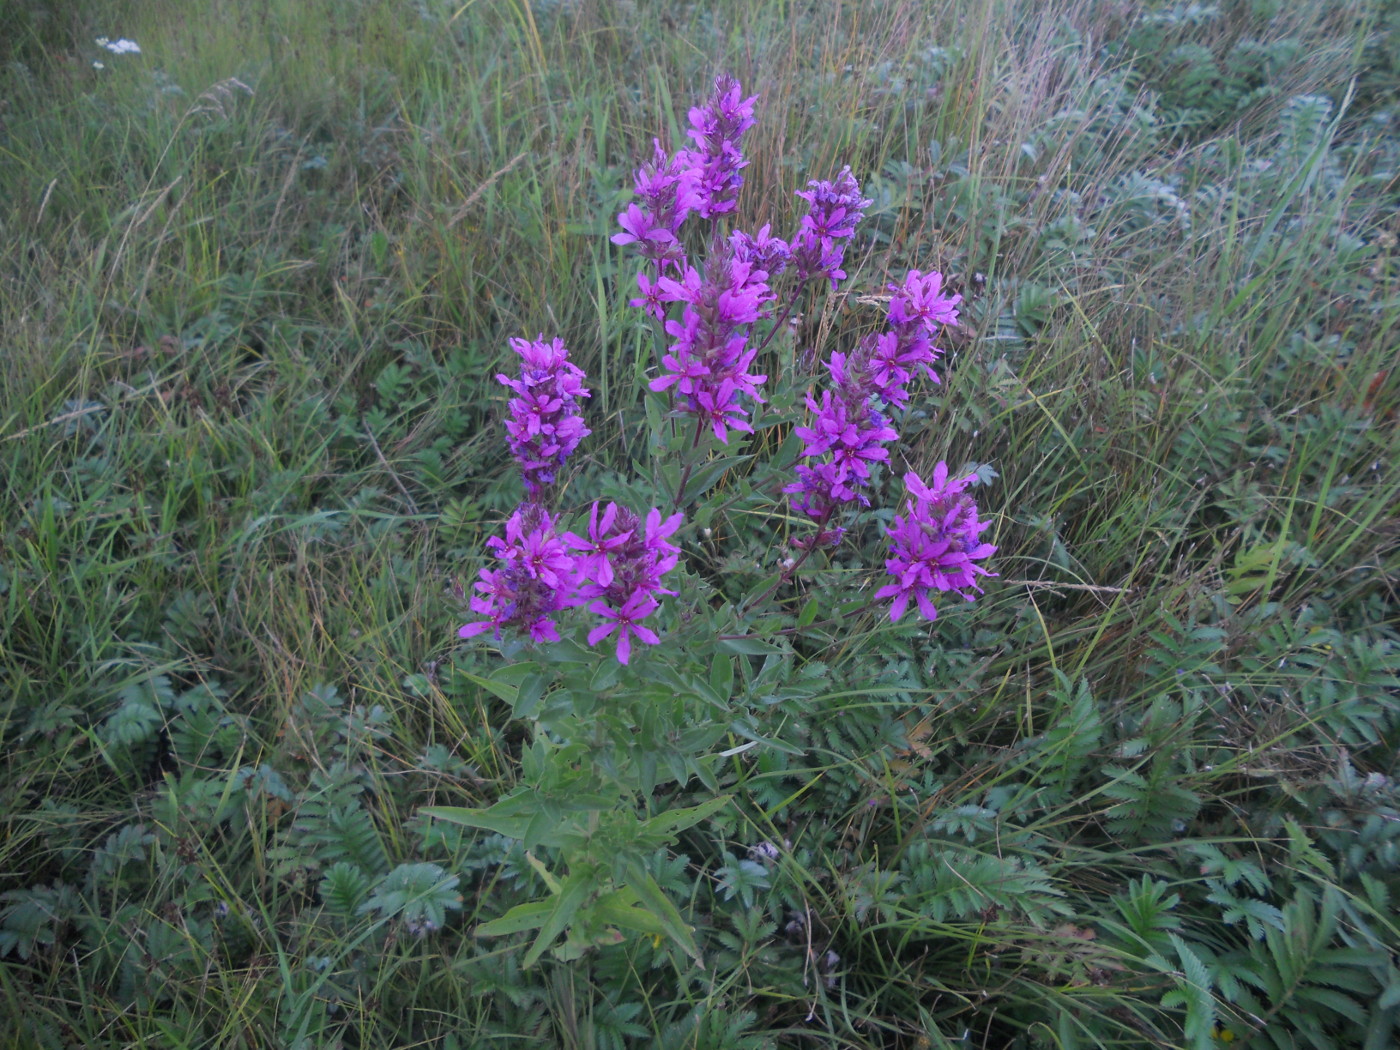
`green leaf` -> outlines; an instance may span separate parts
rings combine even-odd
[[[606,691],[616,684],[620,677],[623,665],[614,659],[607,659],[598,662],[593,672],[590,683],[590,688],[594,694],[600,694]]]
[[[644,397],[643,404],[648,426],[647,432],[651,435],[659,435],[664,433],[664,422],[663,401],[661,397],[655,394],[648,394]],[[641,476],[646,476],[638,465],[634,464],[634,474]]]
[[[734,735],[758,744],[764,748],[790,755],[802,755],[806,752],[801,748],[785,742],[779,739],[766,737],[758,734],[753,728],[740,721],[735,721],[726,728]]]
[[[527,969],[534,965],[555,940],[569,925],[584,903],[597,882],[597,870],[591,868],[573,873],[564,879],[560,891],[553,899],[553,908],[531,947],[522,961],[522,966]]]
[[[717,696],[725,700],[732,698],[733,692],[734,675],[732,659],[724,654],[716,652],[712,661],[709,678],[710,685]]]
[[[560,894],[562,886],[558,880],[533,853],[526,851],[525,856],[528,863],[541,877],[552,894]]]
[[[731,799],[732,795],[723,795],[692,807],[667,812],[644,822],[643,827],[646,832],[668,836],[697,824],[725,807]]]
[[[534,715],[547,689],[549,682],[548,677],[542,673],[536,673],[525,676],[520,682],[517,695],[512,705],[513,714],[518,719],[529,719]]]
[[[519,691],[519,681],[536,668],[533,664],[517,664],[499,671],[492,678],[485,678],[457,667],[456,673],[484,689],[513,707]]]
[[[727,472],[735,466],[754,458],[750,455],[718,457],[698,466],[692,473],[688,480],[679,502],[684,503],[697,499],[704,494]]]
[[[754,636],[720,639],[717,643],[718,648],[728,652],[746,655],[765,655],[784,652],[781,648]]]
[[[670,459],[657,464],[655,486],[658,492],[672,493],[676,492],[680,484],[682,468],[678,460]]]
[[[389,237],[381,230],[375,230],[370,237],[369,245],[372,258],[376,267],[382,268],[386,259],[389,245]]]
[[[1173,932],[1167,934],[1176,950],[1182,966],[1183,977],[1178,979],[1178,987],[1182,994],[1186,1012],[1184,1033],[1194,1046],[1210,1050],[1213,1044],[1216,1015],[1215,1001],[1212,991],[1213,982],[1208,968],[1183,939]]]
[[[424,807],[419,812],[431,818],[443,820],[450,823],[492,831],[510,838],[523,839],[533,814],[513,814],[500,811],[502,803],[487,809],[461,807]]]
[[[660,924],[665,934],[678,945],[703,969],[704,964],[692,935],[691,928],[685,925],[678,911],[654,880],[638,858],[627,858],[624,863],[627,886],[637,895],[639,901]]]
[[[773,593],[782,581],[782,573],[773,573],[760,580],[752,590],[736,604],[741,611],[749,611],[754,603]]]
[[[559,820],[556,815],[542,809],[530,818],[525,827],[524,833],[520,836],[526,849],[530,850],[541,845],[552,846],[560,845],[554,834],[558,830]]]
[[[631,905],[627,901],[635,899],[635,896],[620,889],[594,903],[591,911],[593,916],[602,922],[658,937],[666,935],[667,931],[661,921],[648,911]]]
[[[539,928],[547,919],[555,906],[552,899],[523,903],[513,907],[503,916],[479,925],[475,931],[475,935],[481,937],[490,937],[506,935]]]

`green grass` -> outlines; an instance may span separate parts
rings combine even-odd
[[[0,18],[0,735],[0,1034],[6,1047],[320,1046],[1059,1047],[1390,1047],[1400,1020],[1400,808],[1399,463],[1400,153],[1395,14],[1385,2],[1106,0],[655,5],[611,0],[17,3]],[[520,492],[498,429],[507,338],[560,334],[595,387],[577,497],[629,469],[651,339],[626,306],[634,264],[607,239],[654,136],[670,142],[719,70],[761,96],[738,224],[792,224],[792,191],[849,163],[874,203],[847,261],[854,294],[913,267],[945,271],[966,299],[937,387],[903,429],[907,463],[989,464],[1000,477],[977,495],[999,549],[986,596],[922,629],[886,631],[872,609],[794,653],[793,700],[762,715],[787,749],[736,754],[723,780],[736,802],[652,871],[698,930],[705,970],[647,938],[522,971],[523,944],[471,934],[540,888],[518,845],[428,824],[422,805],[487,805],[517,783],[526,728],[470,679],[483,657],[455,645],[462,583]],[[395,913],[357,908],[393,868],[423,861],[461,877],[445,929],[416,937]],[[774,552],[774,524],[736,509],[715,522],[716,559],[736,575]],[[849,302],[802,320],[802,341],[864,314]],[[874,578],[854,553],[817,574],[821,584]],[[323,879],[340,862],[359,872],[336,898]],[[134,38],[141,55],[108,55],[95,37]],[[781,847],[772,865],[742,865],[755,842]]]

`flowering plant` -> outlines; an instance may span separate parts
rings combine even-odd
[[[790,239],[728,227],[744,182],[743,134],[754,126],[755,103],[732,78],[719,77],[707,102],[689,111],[691,145],[669,152],[656,141],[612,241],[639,259],[637,307],[656,344],[656,372],[643,393],[652,464],[624,494],[648,493],[652,506],[637,510],[617,491],[577,509],[563,471],[589,430],[582,412],[590,392],[561,339],[511,340],[519,375],[496,377],[510,392],[505,430],[523,482],[524,498],[488,546],[495,563],[480,570],[461,638],[492,637],[512,662],[499,672],[472,678],[535,725],[520,788],[487,809],[434,808],[437,817],[519,838],[528,850],[547,849],[556,867],[529,853],[551,893],[481,928],[487,935],[537,930],[526,965],[549,949],[566,959],[621,937],[618,927],[664,937],[698,959],[692,934],[650,873],[651,858],[685,829],[719,812],[729,800],[720,793],[720,763],[749,748],[786,748],[765,734],[759,706],[743,699],[770,688],[793,657],[792,636],[816,619],[812,602],[784,625],[783,596],[813,554],[842,547],[854,513],[874,505],[917,380],[934,381],[940,327],[957,322],[959,296],[946,294],[941,274],[914,270],[889,285],[883,328],[828,353],[817,377],[782,339],[804,296],[833,290],[846,278],[845,251],[869,203],[849,168],[796,192],[807,207]],[[887,530],[889,582],[874,593],[897,621],[912,603],[931,621],[942,593],[974,597],[992,547],[968,491],[974,477],[953,478],[938,462],[927,485],[915,471],[905,474],[906,503]],[[704,557],[713,522],[733,510],[797,523],[791,555],[743,595],[729,593],[723,571]],[[712,794],[700,805],[675,806],[686,785],[698,778]],[[715,752],[724,737],[747,742]],[[680,537],[701,544],[689,557]],[[685,609],[666,608],[684,595]]]

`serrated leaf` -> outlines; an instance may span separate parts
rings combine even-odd
[[[1213,985],[1209,969],[1180,936],[1170,932],[1169,937],[1178,954],[1185,979],[1178,982],[1186,1009],[1185,1034],[1199,1050],[1209,1050],[1213,1047],[1216,1012],[1215,1000],[1211,990]]]
[[[1339,1014],[1350,1017],[1363,1013],[1361,1006],[1357,1001],[1333,989],[1313,986],[1298,989],[1295,994],[1298,999],[1316,1004]]]

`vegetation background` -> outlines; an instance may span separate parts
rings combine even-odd
[[[555,0],[11,0],[0,12],[0,947],[0,1040],[9,1047],[1157,1047],[1391,1048],[1400,1042],[1400,698],[1396,324],[1400,314],[1400,7],[1389,0],[991,0],[662,4]],[[668,140],[721,70],[761,97],[740,221],[791,223],[792,191],[849,163],[874,203],[847,264],[856,290],[911,267],[942,269],[966,298],[939,386],[906,434],[908,461],[990,466],[979,500],[1000,550],[986,597],[923,628],[875,632],[876,612],[790,660],[767,723],[793,751],[736,756],[724,782],[736,801],[652,867],[700,938],[705,968],[646,937],[523,970],[521,943],[471,933],[540,888],[517,843],[427,822],[422,805],[486,805],[516,782],[522,727],[468,676],[481,656],[456,650],[453,582],[468,579],[519,489],[498,428],[507,337],[561,334],[594,382],[586,472],[628,468],[617,424],[633,409],[651,344],[625,303],[632,266],[607,239],[653,136]],[[775,557],[772,522],[734,519],[719,529],[724,570],[741,576]],[[95,38],[135,39],[141,53],[111,54]],[[832,570],[843,582],[870,574],[854,561]]]

